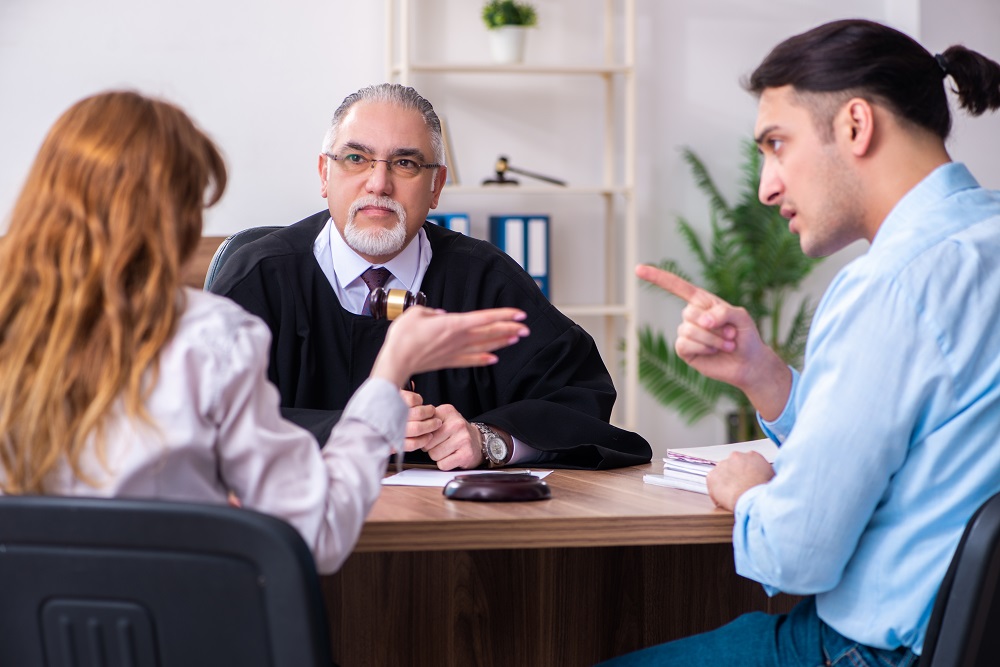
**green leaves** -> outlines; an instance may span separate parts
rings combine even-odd
[[[492,0],[484,5],[482,11],[482,17],[487,28],[492,29],[507,25],[517,25],[527,27],[537,25],[537,16],[535,8],[531,4],[509,0]]]
[[[746,141],[742,148],[741,189],[734,204],[730,205],[698,156],[691,149],[684,148],[683,157],[689,166],[699,189],[707,196],[709,205],[710,237],[703,240],[685,218],[677,218],[678,233],[698,264],[701,277],[692,279],[678,271],[675,260],[662,260],[659,266],[703,287],[730,303],[745,308],[754,320],[764,340],[790,365],[801,365],[813,309],[808,299],[803,298],[796,307],[791,322],[785,327],[782,320],[787,301],[818,262],[802,254],[797,237],[788,231],[787,222],[774,207],[764,205],[757,199],[762,157],[753,141]],[[663,336],[644,327],[639,334],[639,379],[644,388],[662,404],[672,408],[692,423],[715,411],[719,399],[724,396],[732,400],[742,414],[750,407],[746,398],[735,388],[703,377],[678,358]]]
[[[661,403],[675,408],[690,424],[713,412],[715,405],[727,386],[720,382],[707,378],[696,371],[679,358],[661,333],[655,333],[648,327],[643,327],[639,333],[639,352],[638,357],[640,382],[647,391]]]

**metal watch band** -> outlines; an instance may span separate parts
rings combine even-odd
[[[481,432],[481,444],[483,460],[490,467],[501,467],[510,461],[513,452],[511,444],[490,427],[484,423],[476,422],[471,422]],[[490,440],[495,438],[504,444],[505,453],[502,459],[497,459],[490,455],[489,446]]]

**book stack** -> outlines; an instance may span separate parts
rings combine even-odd
[[[756,452],[762,455],[769,463],[773,463],[778,450],[774,442],[769,439],[751,441],[704,447],[668,449],[664,461],[663,474],[646,474],[643,482],[707,494],[706,477],[716,464],[734,452]]]

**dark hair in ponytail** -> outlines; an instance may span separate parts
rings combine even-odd
[[[863,97],[886,106],[897,115],[945,139],[951,132],[951,116],[942,79],[950,76],[961,106],[974,116],[1000,107],[1000,65],[982,55],[963,46],[953,46],[935,57],[910,37],[894,29],[871,21],[854,19],[831,22],[790,38],[776,46],[743,85],[747,90],[759,96],[765,89],[790,85],[799,93],[838,93]]]
[[[967,110],[971,115],[978,116],[989,110],[1000,108],[1000,65],[984,56],[961,45],[948,47],[941,55],[946,74],[951,77],[955,85],[953,90],[958,95],[961,107]]]

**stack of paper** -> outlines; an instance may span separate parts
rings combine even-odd
[[[754,451],[762,455],[769,463],[773,463],[777,452],[777,446],[769,439],[759,440],[703,447],[668,449],[664,460],[664,469],[661,475],[648,474],[644,476],[644,482],[707,494],[706,475],[716,464],[734,452],[745,452]]]

